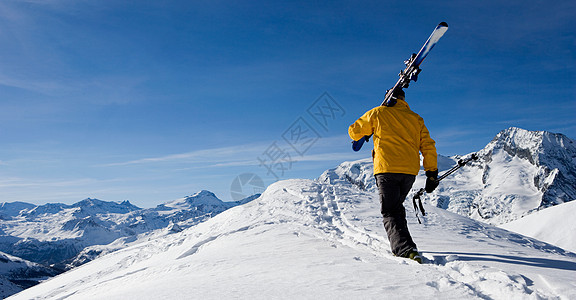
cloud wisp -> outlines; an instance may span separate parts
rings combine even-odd
[[[121,162],[106,164],[102,166],[108,167],[138,165],[172,162],[202,163],[217,162],[227,162],[244,160],[257,156],[259,152],[261,152],[264,147],[263,145],[239,145],[226,147],[192,151],[183,153],[172,154],[138,159]]]

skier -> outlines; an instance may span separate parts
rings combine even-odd
[[[422,118],[410,109],[405,99],[405,94],[402,88],[396,88],[392,93],[392,101],[385,106],[379,106],[368,111],[353,124],[349,128],[349,136],[355,141],[373,134],[374,148],[372,152],[374,172],[379,193],[384,226],[389,240],[392,252],[396,256],[410,258],[422,264],[422,259],[410,234],[407,226],[406,215],[403,203],[413,184],[420,168],[420,151],[424,157],[423,164],[427,178],[425,188],[426,192],[431,193],[438,185],[437,154],[435,146],[435,141],[431,138]]]

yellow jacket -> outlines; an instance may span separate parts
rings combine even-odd
[[[397,104],[392,107],[379,106],[370,110],[349,127],[349,136],[356,141],[367,135],[373,134],[374,149],[373,153],[374,165],[374,174],[385,173],[399,173],[417,175],[420,168],[420,162],[419,151],[424,157],[423,163],[425,171],[432,171],[437,170],[437,154],[434,141],[431,137],[422,117],[412,111],[404,100],[398,99]]]

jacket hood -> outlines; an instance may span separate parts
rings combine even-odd
[[[401,105],[402,106],[406,107],[406,108],[410,109],[409,105],[408,104],[405,100],[399,99],[397,99],[397,102],[395,106]]]

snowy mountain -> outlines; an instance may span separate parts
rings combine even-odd
[[[32,204],[21,202],[14,202],[10,203],[4,202],[5,203],[0,203],[0,220],[3,220],[11,218],[9,217],[17,216],[22,211],[27,211],[32,209],[37,206]]]
[[[139,209],[128,202],[119,203],[102,201],[94,199],[86,199],[72,205],[67,205],[59,203],[51,203],[39,206],[30,206],[30,204],[17,204],[21,207],[14,209],[15,203],[5,203],[1,206],[11,209],[0,210],[3,217],[1,224],[0,250],[10,254],[27,260],[46,265],[54,265],[62,269],[62,262],[75,256],[85,247],[92,244],[109,243],[125,234],[130,233],[122,230],[116,230],[116,224],[111,219]]]
[[[543,196],[537,208],[544,208],[576,199],[576,143],[564,135],[541,131],[528,131],[516,128],[510,128],[500,133],[496,137],[483,151],[485,158],[494,160],[503,159],[497,155],[506,156],[504,162],[514,158],[527,161],[537,169],[532,179],[534,186]]]
[[[517,128],[509,128],[501,132],[483,149],[478,152],[479,160],[464,168],[455,175],[447,178],[431,198],[431,203],[450,211],[492,224],[503,224],[517,219],[541,209],[576,199],[576,143],[562,134],[557,134],[541,131],[529,131]],[[455,161],[460,157],[453,157]]]
[[[57,274],[54,270],[35,263],[18,258],[5,253],[0,252],[0,297],[4,298],[37,284],[39,281],[47,279]]]
[[[192,297],[198,299],[318,299],[576,299],[576,255],[551,245],[428,205],[428,214],[420,226],[412,214],[408,214],[408,222],[414,238],[425,258],[425,265],[392,256],[382,225],[377,194],[370,187],[366,162],[350,162],[328,171],[317,180],[288,180],[278,182],[268,187],[261,197],[247,204],[232,208],[206,221],[175,234],[165,235],[111,253],[17,294],[9,299],[175,299]]]
[[[0,207],[1,220],[0,225],[0,251],[44,265],[51,265],[57,269],[64,270],[86,262],[99,255],[103,248],[99,251],[89,247],[96,245],[107,245],[120,239],[114,246],[104,252],[120,248],[123,242],[132,242],[157,230],[169,228],[166,234],[184,229],[194,225],[243,202],[224,202],[208,191],[202,191],[194,195],[163,204],[151,209],[141,209],[126,201],[120,203],[103,201],[95,199],[86,199],[72,205],[54,203],[38,206],[25,203],[3,203]]]

